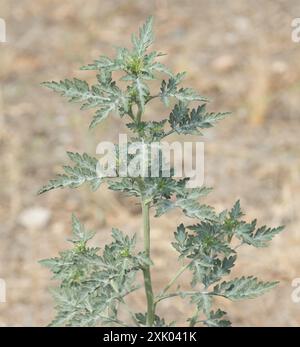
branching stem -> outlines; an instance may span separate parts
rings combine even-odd
[[[180,269],[179,269],[175,275],[169,282],[162,292],[162,295],[166,293],[177,280],[190,265],[190,263],[189,263],[185,265]]]

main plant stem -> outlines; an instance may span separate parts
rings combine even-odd
[[[151,327],[154,323],[155,310],[154,301],[150,269],[150,265],[145,265],[143,270],[145,290],[147,302],[147,325]],[[144,249],[146,256],[150,258],[150,232],[149,203],[142,202],[142,210],[143,222],[144,244]]]
[[[149,327],[153,327],[155,316],[155,308],[154,297],[151,278],[150,265],[144,265],[143,271],[145,291],[147,302],[147,324]],[[150,259],[150,202],[145,200],[142,194],[141,194],[142,198],[141,200],[142,208],[143,227],[144,245],[144,251],[147,257]],[[140,103],[137,103],[138,111],[135,117],[134,117],[137,124],[141,123],[143,113],[143,109]],[[143,184],[140,180],[138,183],[140,188],[141,193],[142,193],[143,189]]]

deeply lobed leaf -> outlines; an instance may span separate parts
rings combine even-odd
[[[262,282],[252,276],[248,276],[250,277],[245,277],[237,278],[233,280],[227,282],[225,281],[218,285],[214,287],[213,291],[215,295],[223,296],[231,300],[252,299],[264,294],[268,291],[276,286],[279,282]]]
[[[65,174],[61,174],[57,176],[57,178],[50,180],[48,184],[44,186],[39,190],[38,194],[41,194],[57,188],[76,188],[80,186],[85,183],[88,183],[93,191],[97,190],[100,185],[102,180],[97,173],[97,159],[91,157],[85,153],[82,156],[78,153],[67,152],[70,159],[75,163],[75,167],[65,166],[64,167]]]

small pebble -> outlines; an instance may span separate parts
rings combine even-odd
[[[45,227],[48,223],[50,219],[51,214],[49,210],[45,208],[41,207],[34,207],[23,210],[21,213],[18,220],[20,224],[24,227],[28,229],[39,229]]]
[[[236,64],[236,62],[235,58],[231,55],[222,55],[213,60],[212,64],[212,68],[217,72],[227,72],[231,70]]]

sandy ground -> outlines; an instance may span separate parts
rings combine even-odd
[[[113,54],[113,46],[129,42],[129,36],[150,13],[156,16],[156,48],[169,54],[162,59],[176,71],[188,71],[187,83],[212,99],[211,110],[232,110],[233,117],[208,130],[204,136],[205,146],[206,184],[215,188],[206,201],[220,210],[230,207],[239,197],[249,220],[257,217],[261,224],[286,225],[286,231],[275,239],[268,249],[241,248],[238,264],[233,275],[255,275],[266,280],[280,280],[279,288],[259,299],[236,303],[220,302],[234,324],[240,326],[296,326],[300,324],[300,303],[294,303],[291,298],[293,279],[300,277],[300,241],[299,230],[300,184],[299,130],[300,45],[291,41],[291,20],[300,16],[300,1],[243,1],[191,0],[124,1],[40,0],[29,1],[1,0],[0,16],[6,20],[8,42],[0,45],[0,149],[1,153],[0,218],[0,278],[5,279],[7,288],[7,302],[0,304],[0,325],[44,326],[53,318],[53,302],[47,289],[52,285],[49,272],[36,263],[39,259],[54,256],[69,245],[64,241],[70,233],[70,216],[73,211],[89,226],[97,230],[96,244],[101,246],[108,240],[111,227],[118,227],[129,233],[141,233],[140,211],[135,202],[103,189],[92,195],[87,189],[56,191],[40,197],[36,197],[36,191],[59,171],[66,161],[65,150],[76,150],[93,154],[99,140],[116,140],[124,127],[118,119],[112,117],[103,123],[103,127],[89,133],[87,129],[90,114],[38,86],[42,81],[74,76],[91,80],[91,73],[77,71],[80,65],[90,62],[100,54]],[[154,286],[157,291],[172,277],[176,255],[170,246],[175,227],[184,219],[178,212],[152,221],[153,258],[155,265],[153,272]],[[158,309],[166,318],[184,324],[182,317],[191,312],[191,308],[181,301],[173,299],[164,302]],[[155,102],[146,117],[160,119],[166,112]],[[144,307],[144,295],[142,291],[129,300],[140,312]],[[182,282],[185,286],[189,277],[182,277]]]

